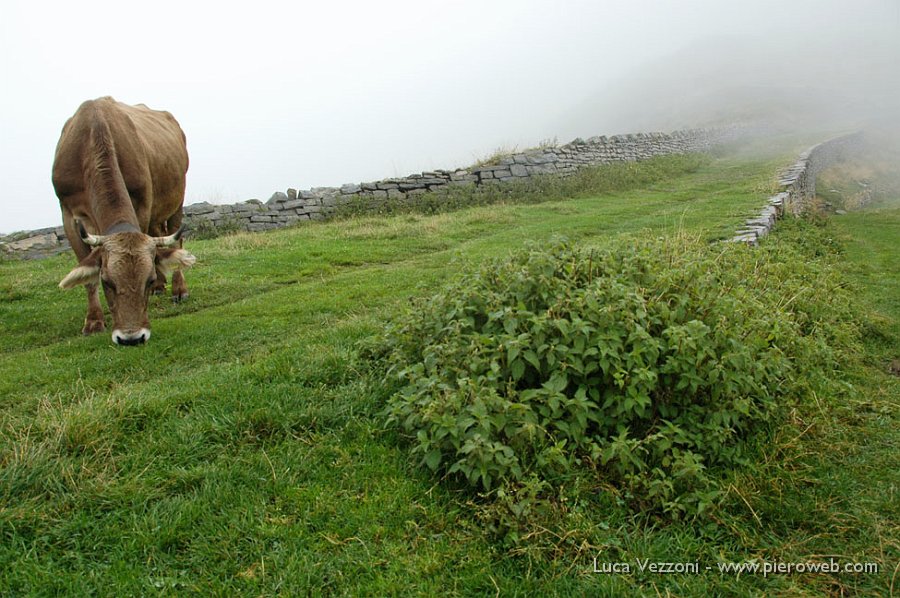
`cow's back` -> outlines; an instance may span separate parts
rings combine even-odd
[[[57,149],[53,169],[53,183],[64,211],[68,211],[75,217],[90,220],[94,210],[87,189],[88,169],[93,168],[91,153],[92,127],[107,126],[113,142],[116,159],[141,229],[146,232],[161,228],[166,220],[182,208],[188,159],[184,135],[176,120],[168,112],[152,110],[143,105],[129,106],[107,97],[84,102],[64,127]]]
[[[133,122],[145,148],[145,157],[151,177],[155,204],[154,211],[166,212],[166,217],[182,206],[184,196],[186,172],[189,164],[185,136],[177,121],[169,112],[153,110],[142,104],[135,106],[117,104]]]

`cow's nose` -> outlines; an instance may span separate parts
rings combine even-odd
[[[112,339],[114,343],[118,345],[129,346],[139,345],[145,343],[150,337],[150,330],[145,328],[138,329],[140,330],[127,332],[117,329],[112,332]]]

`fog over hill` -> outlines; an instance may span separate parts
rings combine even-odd
[[[833,129],[896,113],[900,50],[900,2],[894,0],[761,0],[736,3],[713,0],[491,0],[459,0],[451,4],[416,0],[335,0],[325,3],[292,3],[264,0],[242,7],[225,2],[160,0],[146,6],[109,0],[37,3],[26,0],[0,2],[0,139],[0,232],[59,224],[61,215],[49,180],[53,153],[62,125],[84,100],[105,96],[173,112],[186,132],[191,159],[186,201],[228,203],[254,198],[266,199],[276,190],[361,182],[435,169],[465,166],[499,148],[530,147],[544,140],[691,127],[742,118],[775,117],[794,126]]]
[[[694,42],[680,50],[635,69],[612,86],[599,90],[562,119],[558,128],[570,135],[585,130],[623,131],[640,130],[664,130],[737,121],[765,121],[781,128],[800,130],[829,131],[868,126],[895,126],[900,117],[900,36],[856,32],[824,31],[819,35],[815,31],[796,36],[749,36],[740,38],[714,37]]]

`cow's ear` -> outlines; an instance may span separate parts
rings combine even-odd
[[[63,289],[70,289],[82,285],[96,283],[99,277],[101,266],[101,248],[95,248],[90,254],[80,261],[78,266],[73,269],[59,284],[59,287]]]
[[[156,262],[163,274],[169,275],[172,271],[193,266],[196,261],[196,257],[184,249],[176,248],[157,248]]]

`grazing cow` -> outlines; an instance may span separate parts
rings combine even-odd
[[[184,134],[176,120],[168,112],[152,110],[143,105],[129,106],[106,97],[83,103],[64,126],[56,150],[51,180],[60,202],[65,232],[80,263],[59,284],[65,290],[84,284],[87,290],[88,305],[83,334],[91,334],[105,330],[103,311],[99,301],[98,282],[102,285],[113,320],[112,341],[120,346],[145,343],[150,337],[147,309],[150,292],[164,293],[167,274],[172,273],[172,294],[175,301],[183,301],[189,294],[180,268],[192,266],[196,258],[182,248],[181,225],[188,158]]]

